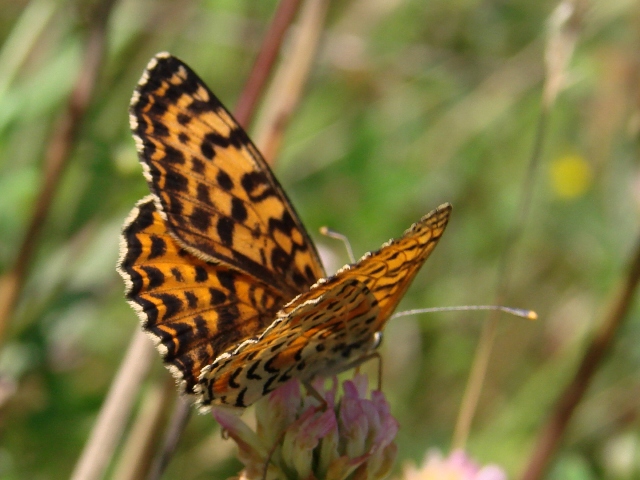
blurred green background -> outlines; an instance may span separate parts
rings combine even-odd
[[[511,272],[506,303],[538,311],[540,321],[533,323],[505,316],[501,321],[487,379],[467,449],[478,461],[500,463],[513,477],[523,468],[538,430],[560,390],[570,378],[593,330],[601,321],[623,276],[637,235],[640,192],[638,157],[640,62],[640,5],[632,0],[587,1],[576,50],[567,71],[567,85],[550,112],[538,173],[532,177],[527,170],[539,121],[548,23],[557,1],[389,0],[352,0],[332,3],[321,47],[302,100],[286,135],[274,170],[333,271],[348,260],[341,245],[316,233],[325,224],[349,236],[357,256],[396,236],[425,213],[447,200],[455,206],[449,228],[399,308],[491,303],[496,295],[497,271],[525,184],[534,189],[530,213],[509,261]],[[119,0],[109,20],[108,52],[81,134],[56,195],[0,356],[0,371],[6,383],[16,385],[1,405],[0,479],[56,479],[69,477],[138,320],[123,298],[123,283],[115,271],[120,225],[136,201],[147,193],[128,126],[127,105],[139,76],[153,54],[166,49],[189,64],[232,111],[278,2]],[[88,1],[5,1],[0,4],[0,268],[5,273],[13,264],[42,183],[42,155],[80,67]],[[446,313],[401,318],[388,324],[382,348],[385,392],[400,426],[398,470],[404,462],[421,460],[429,447],[447,450],[484,318],[484,314]],[[574,419],[548,478],[569,479],[640,479],[640,433],[638,415],[640,392],[640,325],[637,308],[629,316]],[[211,416],[193,416],[165,479],[225,478],[239,469]],[[158,359],[150,383],[167,376]],[[27,18],[34,28],[18,29]],[[25,42],[37,27],[33,45]]]

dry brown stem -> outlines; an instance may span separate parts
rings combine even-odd
[[[102,478],[124,429],[132,408],[138,391],[148,371],[154,352],[151,342],[142,331],[136,329],[122,363],[98,416],[89,438],[71,476],[71,480],[96,480]]]
[[[565,431],[578,405],[583,398],[596,372],[613,341],[618,330],[630,308],[640,280],[640,238],[633,256],[630,260],[626,278],[616,295],[611,307],[603,322],[586,349],[577,371],[571,381],[561,394],[557,403],[547,421],[541,429],[536,445],[522,476],[522,480],[536,480],[542,478],[559,446]]]
[[[282,137],[291,117],[297,106],[315,58],[324,24],[329,0],[306,0],[303,5],[300,14],[300,18],[296,30],[296,35],[288,55],[278,69],[266,98],[264,110],[256,129],[254,140],[266,160],[271,163],[279,150]]]
[[[278,6],[272,21],[263,41],[262,45],[234,111],[234,115],[239,124],[247,128],[255,112],[257,103],[264,90],[267,80],[273,69],[277,56],[280,51],[284,37],[296,14],[300,4],[300,0],[282,0]]]
[[[171,402],[175,397],[176,386],[173,379],[168,376],[161,386],[159,381],[145,390],[144,398],[138,414],[121,449],[122,453],[112,475],[112,480],[138,480],[144,477],[145,472],[148,472],[162,434],[162,429]]]

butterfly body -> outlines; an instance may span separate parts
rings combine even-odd
[[[131,124],[151,194],[140,201],[131,213],[123,229],[118,270],[126,283],[126,295],[185,394],[193,395],[202,410],[214,405],[245,407],[293,377],[303,380],[344,370],[377,347],[383,327],[446,227],[451,208],[447,203],[417,221],[402,237],[391,241],[327,278],[315,248],[279,183],[247,135],[207,87],[186,65],[168,54],[159,54],[150,62],[131,101]]]

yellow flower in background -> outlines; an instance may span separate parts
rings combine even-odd
[[[559,156],[554,159],[550,167],[550,181],[554,192],[557,197],[564,199],[572,199],[581,196],[588,190],[591,185],[593,177],[593,170],[583,155],[572,153]]]

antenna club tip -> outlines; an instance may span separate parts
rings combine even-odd
[[[537,320],[538,318],[538,316],[536,312],[532,310],[531,309],[528,313],[526,318],[530,320]]]
[[[319,229],[320,234],[327,236],[329,233],[329,228],[326,226],[321,226]]]

